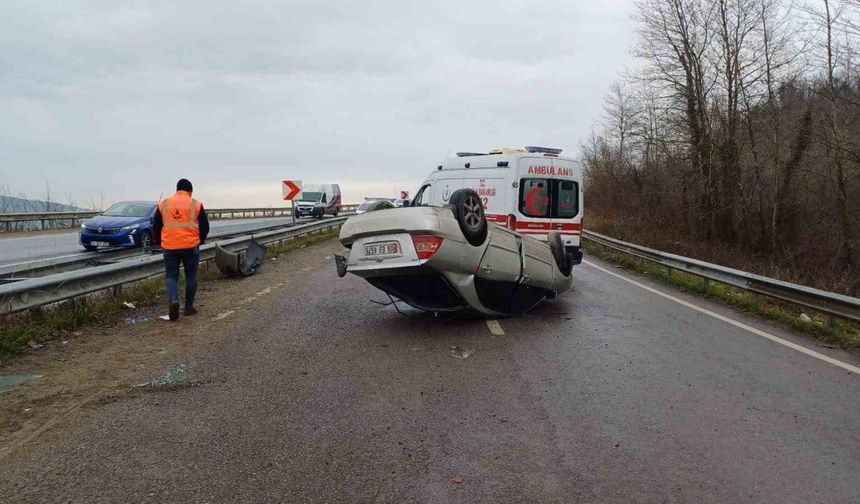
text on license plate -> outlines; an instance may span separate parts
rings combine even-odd
[[[365,245],[365,256],[375,256],[396,255],[400,254],[400,249],[399,242],[395,241],[389,242],[382,242]]]
[[[92,246],[108,246],[110,245],[109,242],[97,241],[91,241],[90,244]]]

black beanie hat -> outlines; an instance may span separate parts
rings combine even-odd
[[[178,191],[182,191],[193,192],[193,188],[192,183],[188,180],[183,178],[178,181],[176,185],[176,190]]]

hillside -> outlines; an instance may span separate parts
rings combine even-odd
[[[54,202],[49,203],[37,200],[32,200],[16,197],[4,196],[0,196],[0,213],[17,213],[38,212],[53,211],[51,212],[70,211],[82,211],[87,209]]]

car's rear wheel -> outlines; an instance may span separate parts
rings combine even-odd
[[[572,262],[566,252],[560,233],[553,231],[548,234],[548,243],[554,259],[559,269],[564,276],[569,276],[572,270]]]
[[[484,243],[487,237],[488,231],[488,227],[481,198],[473,189],[459,189],[452,194],[449,200],[449,205],[454,213],[463,234],[467,241],[474,246],[478,246]]]

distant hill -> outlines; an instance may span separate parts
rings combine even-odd
[[[45,212],[49,211],[53,212],[72,211],[85,211],[86,209],[54,202],[47,203],[43,201],[26,199],[22,198],[6,196],[0,196],[0,213],[18,213],[41,212]]]

